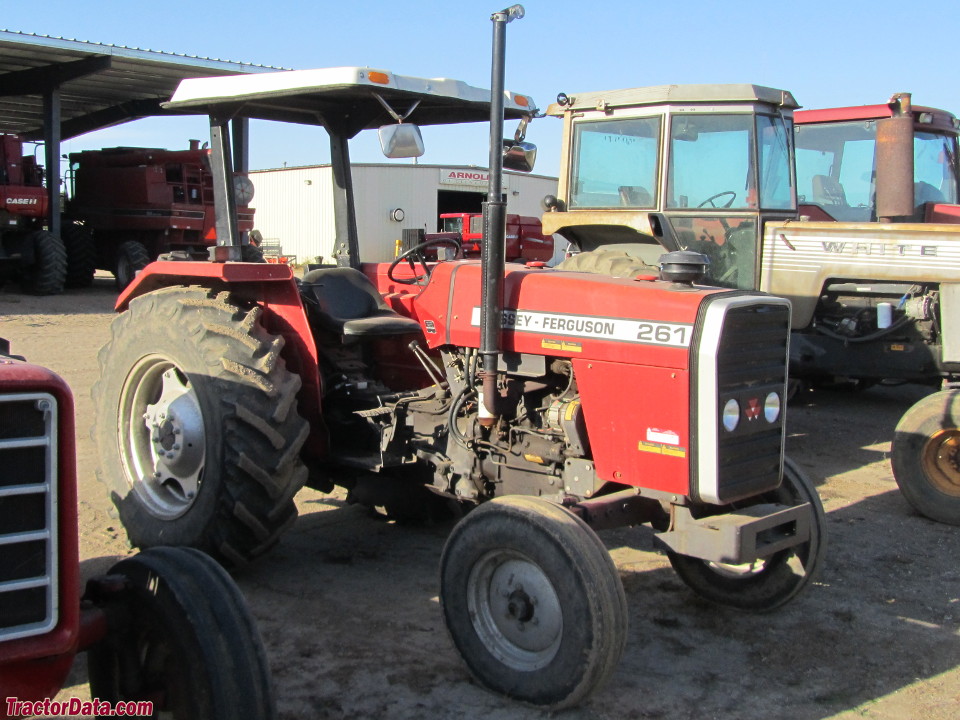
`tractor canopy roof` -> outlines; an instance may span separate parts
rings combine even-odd
[[[573,94],[550,105],[547,110],[548,115],[562,116],[567,110],[602,110],[620,107],[633,107],[672,104],[692,105],[697,104],[744,103],[765,103],[789,110],[793,110],[799,107],[791,92],[752,84],[688,84],[684,85],[666,85]]]
[[[355,67],[340,67],[182,80],[171,100],[163,105],[166,109],[188,113],[225,113],[236,116],[325,126],[351,136],[365,129],[376,128],[396,121],[384,104],[412,123],[422,125],[488,121],[490,116],[490,91],[450,79],[430,79],[399,75],[389,71]],[[530,96],[504,92],[505,118],[518,118],[538,112]],[[419,100],[413,111],[406,115]]]

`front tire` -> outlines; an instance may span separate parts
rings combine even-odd
[[[441,603],[448,632],[472,674],[490,690],[536,705],[558,710],[578,704],[607,679],[616,666],[625,646],[627,621],[626,600],[616,567],[599,538],[585,523],[564,508],[536,497],[507,496],[490,501],[473,511],[454,528],[441,557]]]
[[[793,506],[809,503],[811,507],[810,538],[805,542],[749,564],[733,565],[711,562],[669,551],[668,558],[680,578],[698,595],[712,602],[746,611],[765,612],[781,606],[797,595],[818,573],[824,556],[826,519],[820,498],[812,481],[790,459],[785,457],[783,478],[780,488],[757,499],[760,502],[770,502]]]
[[[104,702],[153,701],[154,716],[176,720],[232,720],[243,717],[271,720],[276,717],[275,702],[265,652],[257,626],[239,589],[226,572],[205,554],[186,548],[154,548],[115,564],[109,574],[123,578],[123,590],[100,597],[87,598],[121,620],[110,625],[109,635],[88,650],[88,666],[91,696]]]
[[[960,391],[952,389],[941,391],[928,396],[917,403],[906,412],[897,425],[891,451],[891,463],[895,479],[904,497],[916,511],[933,520],[954,525],[960,525]]]
[[[296,409],[300,378],[287,370],[280,354],[285,341],[263,329],[260,306],[236,302],[229,293],[174,286],[132,299],[128,310],[112,321],[112,340],[100,351],[101,378],[93,389],[97,415],[93,435],[99,451],[98,477],[106,484],[133,546],[179,545],[198,548],[235,567],[263,553],[297,517],[293,498],[308,476],[299,454],[309,428]]]

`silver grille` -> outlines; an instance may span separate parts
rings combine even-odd
[[[52,395],[45,393],[27,393],[0,396],[0,640],[9,640],[42,634],[54,628],[58,622],[57,551],[57,403]]]

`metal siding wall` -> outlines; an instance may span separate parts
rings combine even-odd
[[[364,261],[390,261],[394,256],[395,244],[404,228],[424,228],[428,233],[436,230],[438,216],[437,191],[444,190],[486,191],[486,186],[440,185],[440,169],[456,166],[375,164],[362,164],[353,166],[353,174],[361,255]],[[256,191],[252,206],[256,208],[255,227],[267,238],[279,238],[285,253],[296,256],[301,263],[319,255],[331,263],[335,239],[332,202],[332,172],[329,166],[251,171]],[[539,217],[542,213],[540,202],[544,195],[557,192],[557,179],[541,176],[530,176],[510,173],[506,180],[508,213]],[[390,220],[390,211],[401,207],[406,215],[402,222]]]
[[[332,222],[328,223],[323,218],[332,218],[332,200],[331,173],[329,167],[300,168],[251,172],[250,176],[255,186],[255,195],[251,205],[256,208],[255,225],[265,239],[279,239],[285,254],[296,255],[298,262],[304,262],[321,254],[327,260],[332,253],[334,241]]]

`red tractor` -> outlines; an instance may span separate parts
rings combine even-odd
[[[8,342],[0,340],[0,569],[0,718],[28,715],[64,715],[107,716],[112,712],[177,719],[275,718],[274,700],[265,655],[254,620],[233,580],[210,557],[189,548],[156,547],[118,562],[107,575],[90,580],[81,599],[78,548],[73,398],[65,382],[54,373],[10,354]],[[77,653],[87,651],[91,701],[50,702],[61,688]]]
[[[304,483],[322,490],[345,486],[354,501],[409,519],[452,508],[465,513],[443,548],[439,596],[447,628],[471,672],[488,688],[530,703],[555,708],[575,705],[612,674],[626,642],[627,606],[618,572],[595,530],[649,524],[682,580],[703,598],[749,610],[772,610],[794,597],[815,574],[823,556],[824,515],[814,484],[783,455],[789,303],[764,294],[697,285],[705,260],[697,253],[665,255],[661,276],[614,278],[504,262],[505,213],[501,167],[531,170],[534,148],[523,139],[533,100],[502,91],[505,25],[524,11],[517,5],[493,15],[493,91],[450,80],[407,77],[372,68],[338,68],[183,81],[169,106],[210,115],[214,174],[230,177],[226,106],[258,118],[321,124],[330,134],[340,266],[314,269],[298,281],[287,266],[244,264],[229,211],[219,218],[214,262],[159,262],[149,265],[119,298],[110,342],[100,353],[101,377],[94,390],[100,470],[133,545],[147,547],[163,542],[199,547],[234,565],[264,553],[297,517],[293,497]],[[410,248],[389,264],[360,264],[347,139],[374,127],[389,158],[423,153],[419,125],[487,120],[491,124],[490,177],[481,260],[426,261],[424,252],[442,243],[459,252],[457,240],[434,240]],[[514,139],[502,141],[504,119],[523,118]]]
[[[547,262],[552,260],[554,252],[553,237],[543,235],[539,218],[508,214],[506,218],[506,233],[505,260],[521,262]],[[459,239],[463,257],[480,257],[483,233],[483,215],[475,213],[444,213],[440,215],[441,233],[437,235],[427,235],[424,239],[446,235]]]
[[[198,141],[191,141],[190,149],[177,151],[147,148],[122,147],[70,153],[71,195],[66,208],[63,232],[69,246],[76,247],[77,262],[70,263],[70,280],[77,285],[89,284],[96,268],[113,272],[119,289],[126,287],[137,273],[162,254],[176,252],[198,259],[205,258],[209,247],[216,241],[212,177],[209,167],[209,150],[200,148]],[[253,210],[247,207],[253,196],[253,185],[245,175],[235,177],[239,230],[247,234],[253,227]],[[244,245],[245,259],[259,261],[259,254],[254,246]]]
[[[61,239],[44,229],[49,209],[47,191],[43,184],[43,172],[33,155],[24,155],[21,139],[16,135],[0,133],[0,283],[7,279],[18,277],[25,292],[41,295],[58,294],[64,289],[67,269],[67,253]]]

